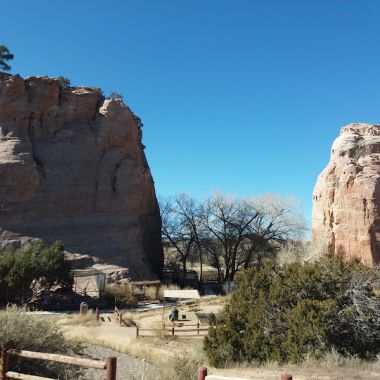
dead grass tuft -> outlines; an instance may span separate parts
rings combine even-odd
[[[86,315],[77,314],[65,315],[65,317],[57,320],[57,324],[61,326],[68,326],[72,325],[79,326],[96,326],[99,324],[97,323],[95,314],[93,311],[89,310]]]

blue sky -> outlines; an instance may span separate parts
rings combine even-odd
[[[297,0],[229,0],[128,0],[102,1],[94,0],[60,1],[42,0],[26,1],[1,1],[1,24],[0,43],[8,46],[15,55],[11,70],[24,76],[35,75],[64,76],[70,78],[72,84],[102,87],[105,93],[116,91],[122,93],[127,103],[144,121],[143,141],[155,181],[157,194],[164,196],[186,191],[201,199],[215,189],[246,195],[255,195],[270,192],[299,196],[307,221],[311,219],[312,191],[318,175],[328,162],[331,144],[342,126],[351,122],[380,122],[380,34],[379,30],[380,2],[376,0]]]

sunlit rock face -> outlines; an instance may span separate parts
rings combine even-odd
[[[333,252],[342,254],[345,258],[358,257],[365,264],[372,265],[380,261],[380,125],[360,124],[351,124],[341,129],[340,135],[335,141],[332,147],[330,161],[327,166],[319,176],[313,194],[313,205],[312,230],[313,240],[325,243],[328,249]]]
[[[89,254],[94,257],[95,262],[111,264],[128,269],[128,276],[134,279],[151,279],[160,275],[163,263],[160,229],[161,222],[152,178],[141,141],[141,123],[128,107],[118,100],[105,100],[97,89],[82,87],[62,88],[58,80],[46,77],[24,78],[0,73],[0,245],[13,244],[28,237],[43,239],[47,243],[62,239],[68,251]]]

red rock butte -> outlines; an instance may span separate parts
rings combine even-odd
[[[128,277],[135,279],[154,279],[161,274],[163,263],[161,240],[161,221],[153,181],[141,141],[141,122],[121,100],[105,100],[98,89],[83,87],[62,87],[58,79],[43,77],[26,78],[0,73],[0,247],[17,244],[30,238],[39,238],[48,243],[61,239],[68,251],[91,255],[96,263],[110,264],[128,269]]]
[[[313,198],[312,235],[313,241],[325,244],[330,251],[341,254],[346,258],[358,257],[363,263],[372,266],[380,261],[380,125],[356,123],[343,127],[340,134],[333,144],[329,163],[319,176],[314,190]]]

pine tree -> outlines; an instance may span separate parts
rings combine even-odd
[[[14,57],[14,55],[10,53],[9,49],[5,46],[4,45],[0,45],[0,69],[7,71],[11,70],[11,68],[7,63],[7,61],[12,60]]]

